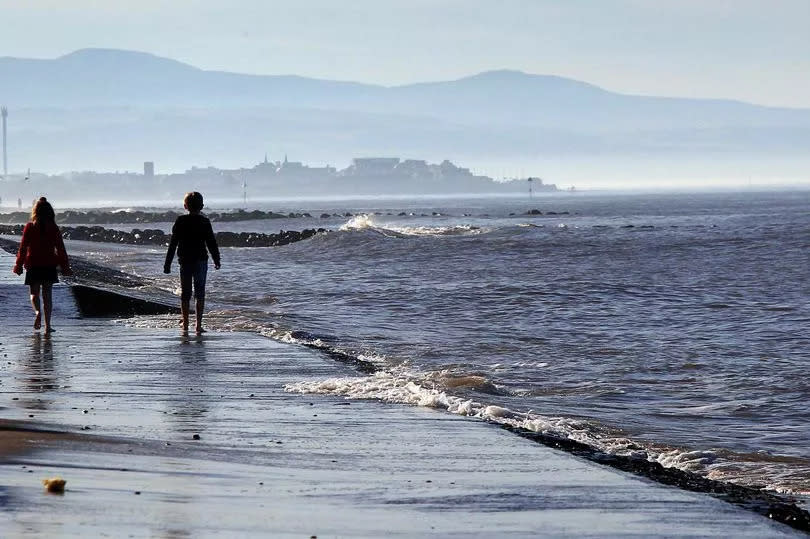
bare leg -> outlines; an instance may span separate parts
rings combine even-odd
[[[181,300],[181,311],[182,319],[181,326],[183,331],[186,332],[188,331],[189,323],[189,318],[190,300]]]
[[[204,298],[198,298],[195,303],[196,315],[196,333],[199,334],[205,332],[205,331],[202,325],[202,322],[204,306],[205,301]]]
[[[30,299],[32,307],[35,313],[34,329],[40,329],[41,325],[41,318],[40,295],[40,284],[30,285]]]
[[[44,328],[46,333],[52,332],[51,322],[52,308],[53,304],[52,299],[52,283],[43,283],[42,288],[42,299],[44,315],[45,324]]]

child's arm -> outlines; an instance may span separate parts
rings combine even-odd
[[[56,250],[62,275],[68,276],[73,274],[70,266],[68,257],[61,232],[57,226],[56,228]]]
[[[218,247],[211,223],[207,220],[206,244],[214,262],[215,269],[220,269],[221,265],[220,253]]]
[[[171,264],[177,248],[179,241],[178,226],[178,222],[176,221],[172,228],[171,240],[169,245],[164,264],[164,273],[168,274],[171,270]]]
[[[18,275],[22,275],[26,256],[27,256],[28,245],[30,242],[31,224],[27,223],[24,228],[14,267],[12,271]]]

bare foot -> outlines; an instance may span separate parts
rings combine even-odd
[[[201,333],[206,333],[206,331],[203,327],[199,326],[197,326],[195,330],[198,335],[203,334]]]
[[[53,327],[46,327],[45,329],[45,333],[48,334],[52,333],[56,331]]]
[[[35,311],[36,314],[34,322],[33,327],[35,330],[39,330],[41,327],[41,314],[39,311]]]

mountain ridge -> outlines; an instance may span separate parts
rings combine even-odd
[[[734,104],[773,110],[810,111],[805,108],[768,106],[739,100],[722,98],[693,98],[672,96],[632,94],[610,90],[589,82],[553,74],[530,73],[515,69],[496,69],[484,71],[453,79],[434,80],[389,86],[352,80],[337,80],[291,74],[261,74],[203,69],[188,63],[146,52],[111,48],[82,48],[54,58],[31,58],[7,56],[0,57],[0,69],[16,64],[17,66],[27,64],[26,68],[35,67],[57,68],[65,67],[86,69],[90,67],[146,69],[154,75],[158,67],[165,69],[169,68],[198,76],[212,75],[254,80],[285,80],[360,88],[381,91],[391,91],[471,84],[527,84],[535,87],[554,85],[563,89],[585,91],[628,98],[673,100],[689,102],[708,102]]]
[[[217,163],[242,160],[275,147],[326,164],[357,155],[405,155],[433,160],[537,160],[577,155],[602,160],[607,156],[661,156],[678,163],[697,154],[702,161],[714,162],[717,155],[781,160],[783,155],[803,156],[810,143],[810,109],[769,107],[732,100],[645,96],[617,93],[586,82],[553,75],[538,75],[512,69],[491,70],[452,80],[388,86],[287,75],[259,75],[204,70],[182,62],[142,52],[113,49],[81,49],[54,59],[0,58],[0,103],[9,107],[10,162],[49,162],[49,168],[130,167],[132,163],[152,159],[179,167],[190,162]]]

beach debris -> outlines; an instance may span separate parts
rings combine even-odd
[[[65,489],[66,481],[60,477],[51,478],[43,479],[42,482],[47,492],[52,493],[64,493]]]

